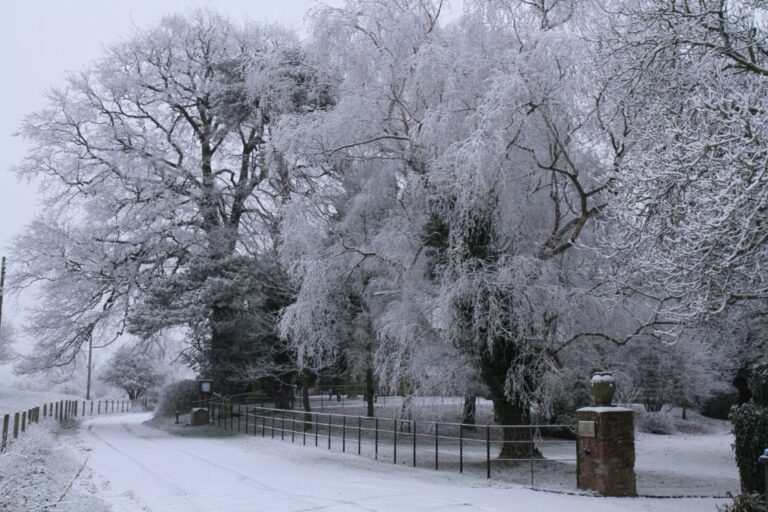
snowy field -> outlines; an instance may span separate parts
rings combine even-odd
[[[63,488],[38,490],[37,494],[57,504],[31,503],[29,510],[143,512],[262,511],[449,511],[453,510],[575,512],[642,511],[715,511],[718,499],[618,499],[535,491],[497,480],[488,481],[470,476],[377,463],[372,460],[258,437],[230,436],[213,427],[190,428],[145,424],[151,414],[132,414],[88,419],[77,429],[67,429],[60,435],[60,446],[46,458],[57,461],[49,473],[60,472],[59,485]],[[53,485],[50,473],[45,485]]]
[[[43,404],[63,400],[82,400],[82,397],[71,395],[47,392],[41,392],[8,388],[0,388],[0,416],[17,412],[22,412],[34,407],[43,406]]]
[[[704,417],[693,411],[688,411],[688,421],[680,420],[680,409],[675,409],[670,413],[675,416],[677,425],[682,432],[674,435],[656,435],[636,431],[636,468],[638,493],[648,496],[724,496],[727,492],[738,493],[740,487],[737,467],[731,445],[733,441],[729,422]],[[500,480],[549,490],[570,491],[576,488],[575,441],[546,439],[537,445],[548,460],[535,462],[531,472],[528,465],[491,460],[493,480]],[[414,401],[413,418],[422,421],[460,421],[462,399],[446,397],[417,397]],[[464,447],[464,473],[482,478],[486,475],[485,442],[478,443],[467,440]],[[355,415],[365,415],[365,408],[362,399],[328,400],[326,394],[322,411]],[[458,442],[442,439],[440,446],[440,470],[459,473]],[[380,418],[394,418],[400,413],[401,397],[380,397],[376,405],[376,416]],[[434,465],[434,444],[428,435],[418,441],[418,465],[428,469]],[[478,400],[477,415],[479,423],[493,423],[492,404],[486,400]],[[391,435],[385,437],[382,433],[380,437],[379,462],[392,463]],[[405,434],[400,444],[400,462],[410,466],[412,460],[410,452],[410,436]],[[374,458],[373,433],[368,431],[363,444],[362,454],[370,459]],[[338,428],[334,433],[333,449],[338,451],[341,444],[341,434]],[[325,444],[327,430],[321,425],[321,445]],[[636,409],[636,424],[644,413],[641,407]],[[321,404],[316,395],[313,407]],[[270,436],[270,426],[266,427],[266,435]],[[444,429],[442,434],[457,432]],[[352,426],[350,438],[356,437]],[[281,428],[278,420],[278,439]]]

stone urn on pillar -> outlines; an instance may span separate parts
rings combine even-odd
[[[636,481],[634,469],[635,458],[634,439],[633,412],[630,408],[616,407],[611,405],[616,389],[616,381],[609,372],[596,372],[589,381],[595,401],[595,406],[582,408],[577,411],[578,428],[577,449],[577,482],[580,489],[595,491],[604,496],[636,496]]]
[[[613,397],[616,391],[616,382],[610,371],[609,373],[603,371],[593,373],[590,382],[591,389],[596,406],[611,406]]]

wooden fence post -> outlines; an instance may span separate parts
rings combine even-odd
[[[0,443],[0,452],[5,451],[7,446],[8,430],[9,428],[10,414],[5,414],[3,420],[2,439]]]
[[[25,411],[22,412],[21,421],[21,431],[22,433],[26,431],[26,424],[27,412]]]
[[[18,437],[19,431],[19,414],[17,411],[14,415],[13,437],[15,439],[19,438]]]

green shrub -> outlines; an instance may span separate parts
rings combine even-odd
[[[734,446],[741,479],[742,489],[745,493],[765,493],[764,470],[758,462],[758,458],[768,446],[768,391],[768,365],[763,364],[754,368],[750,378],[750,386],[754,396],[748,403],[732,408],[730,417],[735,437],[735,442]]]
[[[752,400],[761,405],[768,406],[768,364],[762,364],[753,368],[751,372],[749,382],[752,395]]]

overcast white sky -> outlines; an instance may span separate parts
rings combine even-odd
[[[121,0],[11,0],[3,3],[2,20],[3,27],[0,31],[0,156],[0,255],[5,255],[12,240],[37,213],[37,186],[19,182],[11,170],[24,157],[25,143],[13,135],[25,115],[45,106],[45,92],[61,82],[67,72],[78,70],[100,56],[103,48],[129,34],[134,28],[152,25],[163,15],[207,6],[235,19],[239,18],[282,23],[300,29],[303,24],[304,13],[315,4],[315,0]],[[6,300],[3,320],[11,320],[18,328],[23,322],[22,309],[34,306],[34,298],[26,296],[21,303]],[[0,366],[0,383],[11,381],[10,368]],[[28,340],[22,339],[18,350],[28,350]],[[331,0],[324,2],[339,6],[342,0]]]
[[[144,27],[157,21],[162,15],[203,6],[211,7],[234,18],[247,18],[281,23],[301,28],[305,11],[314,4],[314,0],[220,0],[216,1],[192,0],[12,0],[3,4],[3,28],[0,32],[0,97],[2,114],[0,118],[0,253],[4,254],[11,240],[36,213],[36,188],[19,183],[10,170],[24,155],[24,141],[12,136],[25,115],[44,106],[44,94],[52,86],[60,83],[68,71],[77,71],[100,55],[103,47],[130,33],[134,26]]]

